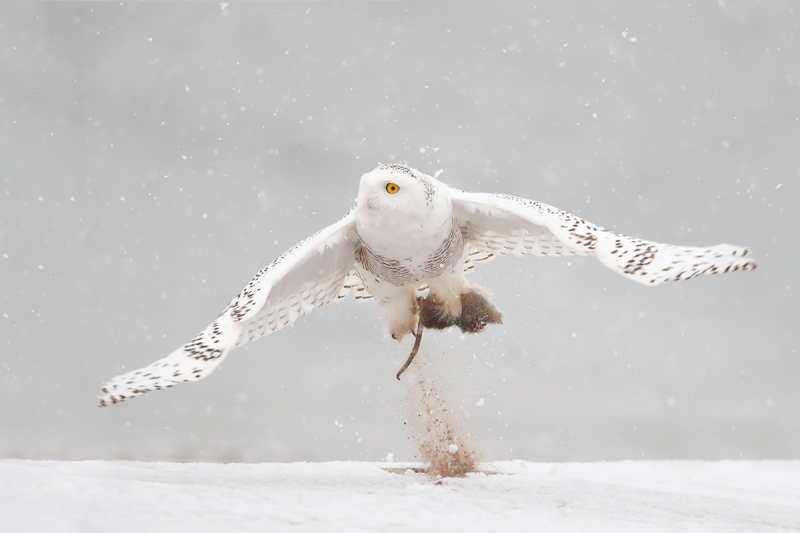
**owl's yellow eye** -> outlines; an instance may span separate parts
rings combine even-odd
[[[386,186],[386,191],[390,194],[396,194],[400,189],[400,188],[397,184],[393,183],[388,183]]]

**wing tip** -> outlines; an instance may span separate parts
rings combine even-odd
[[[751,252],[750,248],[744,247],[734,247],[731,253],[732,257],[737,258],[729,267],[734,267],[729,270],[734,271],[740,270],[745,271],[750,271],[758,269],[759,265],[755,260],[750,259],[742,260],[742,258],[751,258]],[[728,273],[728,270],[724,271]]]
[[[117,391],[118,387],[109,383],[101,389],[102,395],[97,397],[98,401],[97,407],[101,408],[116,404],[137,395],[135,392],[129,396],[122,394]]]
[[[748,271],[757,270],[759,267],[758,263],[754,261],[749,261],[745,263],[742,266],[741,270]]]
[[[103,394],[97,397],[98,401],[97,407],[101,408],[109,405],[109,402],[114,403],[112,400],[113,397],[111,396],[107,386],[105,386],[100,390]]]

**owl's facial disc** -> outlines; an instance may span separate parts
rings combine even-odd
[[[390,167],[379,167],[362,176],[359,190],[358,203],[370,211],[389,211],[393,212],[410,210],[424,200],[424,188],[418,177],[409,169],[405,171]]]

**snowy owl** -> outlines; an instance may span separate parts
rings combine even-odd
[[[449,186],[406,165],[382,165],[362,176],[355,205],[341,220],[302,241],[261,270],[212,323],[184,346],[146,367],[112,378],[102,389],[99,406],[111,405],[147,392],[207,377],[233,349],[285,327],[316,308],[344,298],[353,290],[356,300],[376,300],[386,319],[390,335],[399,341],[411,333],[415,338],[414,348],[397,378],[416,355],[424,328],[460,327],[464,332],[479,332],[489,323],[500,323],[502,316],[490,302],[486,290],[470,284],[464,275],[479,263],[490,261],[500,254],[550,256],[595,255],[603,265],[632,280],[651,287],[672,280],[685,280],[701,275],[756,269],[747,249],[726,244],[707,247],[692,247],[658,244],[609,231],[564,211],[535,201],[502,194],[467,193]]]

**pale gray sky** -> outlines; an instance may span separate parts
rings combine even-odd
[[[414,459],[403,429],[403,387],[393,377],[410,347],[389,341],[375,305],[348,301],[317,311],[300,323],[234,353],[210,378],[98,411],[94,396],[105,379],[168,354],[208,324],[256,271],[301,239],[341,217],[352,204],[360,175],[382,162],[401,161],[466,190],[503,192],[547,202],[629,235],[694,246],[724,242],[751,246],[762,268],[753,273],[712,277],[647,289],[615,275],[592,259],[508,258],[480,267],[472,277],[493,292],[506,323],[462,340],[456,332],[428,333],[421,357],[435,358],[445,387],[492,459],[581,460],[636,458],[799,458],[800,404],[796,283],[800,126],[800,17],[794,2],[551,2],[505,3],[230,3],[13,3],[0,7],[0,412],[0,456],[254,461],[395,458]]]

